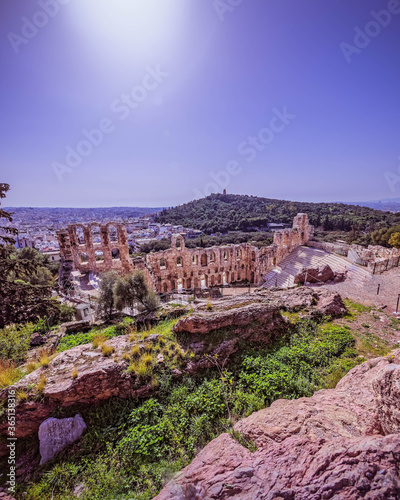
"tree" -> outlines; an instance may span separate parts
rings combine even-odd
[[[13,244],[16,242],[12,235],[17,235],[18,233],[17,229],[6,226],[0,226],[0,244]],[[0,183],[0,200],[6,197],[6,193],[9,191],[10,187],[7,183]],[[0,210],[0,219],[5,219],[10,222],[12,222],[12,214],[1,209]]]
[[[52,286],[52,280],[42,263],[35,259],[19,258],[19,252],[10,244],[15,240],[9,235],[17,234],[16,229],[1,226],[0,247],[0,328],[13,323],[25,323],[31,321],[36,321],[40,318],[46,317],[54,319],[59,317],[60,311],[60,303],[51,298]],[[6,184],[0,184],[0,198],[4,198],[10,187]],[[11,215],[0,209],[0,217],[12,221]]]
[[[101,316],[106,319],[107,317],[110,321],[112,319],[112,315],[114,308],[115,303],[114,298],[114,287],[118,279],[118,273],[115,271],[108,271],[103,273],[101,277],[101,281],[99,289],[100,294],[98,300],[98,305]]]
[[[118,279],[114,288],[114,300],[116,308],[121,311],[126,307],[130,307],[132,310],[135,306],[141,313],[142,311],[151,312],[157,309],[159,305],[158,297],[148,285],[143,271],[139,270],[132,274],[128,274]]]
[[[395,232],[391,234],[388,244],[396,248],[400,248],[400,232]]]

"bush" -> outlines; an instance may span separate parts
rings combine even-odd
[[[35,330],[35,325],[31,323],[28,323],[24,325],[13,325],[0,329],[0,358],[12,360],[16,363],[20,363],[24,361],[27,353],[29,349],[32,335]]]

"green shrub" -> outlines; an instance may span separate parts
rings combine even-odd
[[[16,363],[23,362],[29,349],[32,336],[32,334],[35,330],[35,325],[31,323],[28,323],[24,325],[11,325],[0,330],[0,358],[12,360]]]

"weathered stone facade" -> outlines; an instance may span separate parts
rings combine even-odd
[[[72,262],[75,269],[84,272],[101,272],[113,269],[123,274],[138,269],[144,270],[150,283],[157,292],[163,293],[178,289],[189,289],[197,287],[210,287],[246,280],[250,283],[262,284],[264,276],[296,248],[308,242],[313,234],[313,226],[309,225],[307,214],[298,214],[294,219],[292,228],[275,232],[273,244],[260,249],[248,243],[191,249],[186,248],[184,237],[174,236],[172,240],[172,247],[167,250],[149,253],[145,258],[130,258],[126,228],[123,224],[117,223],[100,224],[96,223],[85,226],[79,224],[69,225],[67,230],[57,232],[63,262]],[[93,240],[100,239],[99,243]]]

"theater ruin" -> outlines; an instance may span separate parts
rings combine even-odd
[[[92,223],[88,225],[76,224],[69,225],[68,228],[57,232],[63,266],[84,273],[100,273],[111,270],[124,274],[138,269],[143,270],[149,283],[156,292],[164,293],[182,289],[205,288],[245,281],[252,284],[262,284],[264,276],[290,254],[296,248],[307,243],[313,235],[313,226],[310,225],[306,214],[299,214],[294,218],[292,228],[275,231],[272,245],[259,248],[249,243],[233,244],[203,248],[186,248],[184,238],[179,235],[173,235],[170,249],[150,253],[143,257],[130,256],[126,224],[110,222],[106,224]]]

